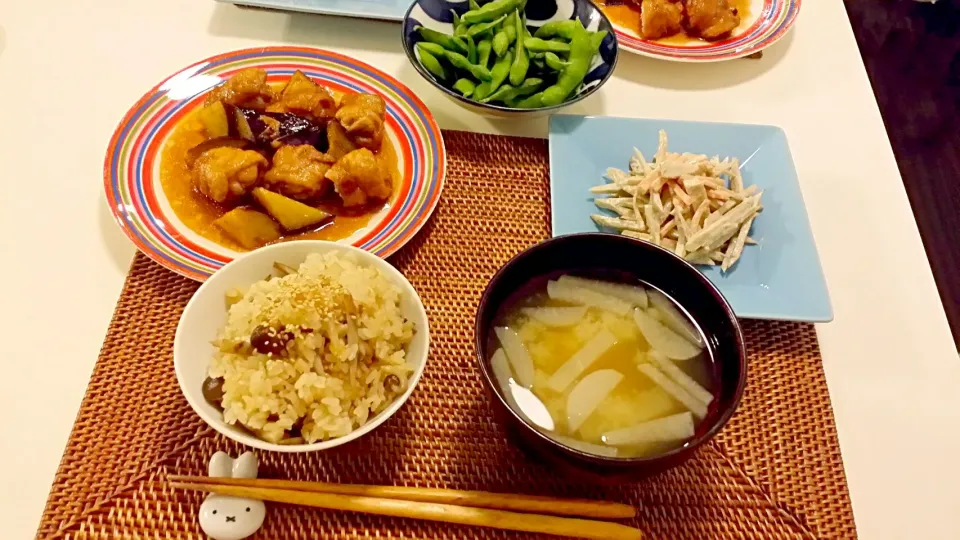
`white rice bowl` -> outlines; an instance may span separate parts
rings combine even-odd
[[[429,331],[422,303],[408,281],[388,263],[362,250],[331,242],[301,241],[277,244],[247,254],[222,268],[204,283],[186,307],[177,330],[174,347],[174,362],[180,387],[191,406],[208,424],[234,440],[257,448],[281,451],[309,451],[333,447],[358,437],[376,427],[394,413],[410,395],[425,366]],[[202,385],[207,376],[223,378],[222,413],[203,398]],[[280,349],[270,349],[257,340],[251,343],[251,335],[269,327],[271,336],[282,335]],[[266,280],[275,261],[298,269],[297,274]],[[234,297],[228,309],[225,298],[228,294]]]

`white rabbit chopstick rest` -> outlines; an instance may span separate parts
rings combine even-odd
[[[265,504],[259,500],[213,494],[209,494],[201,505],[199,520],[202,531],[214,540],[240,540],[254,534],[263,524],[265,517]],[[218,451],[210,459],[208,473],[210,477],[237,478],[253,479],[257,477],[258,465],[256,454],[244,451],[235,461],[226,452]]]

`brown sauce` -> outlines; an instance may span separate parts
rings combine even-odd
[[[618,0],[609,4],[609,5],[602,0],[598,2],[601,9],[607,16],[613,24],[632,31],[638,36],[641,36],[640,28],[641,24],[641,8],[631,0]],[[650,41],[661,44],[679,46],[705,44],[710,42],[682,32],[671,36]],[[728,0],[730,5],[738,10],[742,24],[733,32],[735,34],[744,29],[749,24],[751,11],[751,0]]]
[[[196,189],[190,170],[186,164],[187,152],[193,147],[205,141],[207,137],[197,114],[199,109],[186,114],[172,130],[161,152],[160,161],[160,180],[163,191],[175,214],[183,224],[202,237],[235,251],[248,251],[222,232],[213,222],[232,208],[246,205],[259,209],[251,200],[229,207],[211,201]],[[308,229],[283,235],[277,242],[302,239],[341,240],[350,236],[367,225],[373,217],[393,201],[379,202],[359,208],[344,208],[338,196],[333,192],[331,196],[312,205],[335,215],[334,219],[314,229]],[[394,190],[391,199],[396,197],[400,179],[397,154],[388,134],[384,133],[382,145],[378,153],[392,172]]]

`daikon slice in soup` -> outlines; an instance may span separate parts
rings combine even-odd
[[[718,385],[713,359],[703,333],[681,306],[659,290],[646,284],[629,284],[564,275],[516,294],[497,314],[490,337],[491,367],[503,397],[514,411],[545,434],[570,447],[594,455],[621,458],[651,457],[684,446],[694,437],[704,420],[713,413]]]

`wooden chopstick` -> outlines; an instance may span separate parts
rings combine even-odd
[[[602,540],[642,540],[642,531],[621,524],[573,518],[521,513],[493,509],[397,499],[327,493],[212,483],[194,483],[172,482],[173,488],[204,491],[224,495],[321,508],[427,520],[500,529]]]
[[[606,519],[632,518],[637,514],[632,506],[613,502],[485,492],[445,489],[343,484],[272,479],[250,479],[177,476],[172,475],[168,478],[171,482],[282,489],[299,491],[385,498],[515,511]]]

